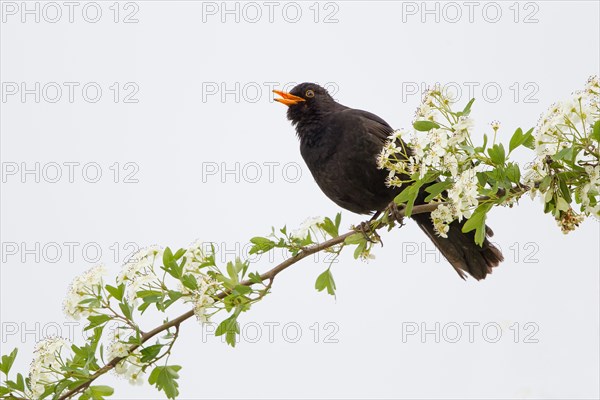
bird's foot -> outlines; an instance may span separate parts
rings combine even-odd
[[[359,225],[355,227],[355,230],[363,235],[367,242],[373,243],[382,242],[380,237],[376,230],[373,229],[370,222],[366,222],[364,221],[359,224]]]
[[[405,225],[404,220],[404,215],[405,205],[399,206],[394,202],[391,202],[386,208],[386,214],[392,225],[393,226],[396,221],[399,225],[401,227]]]

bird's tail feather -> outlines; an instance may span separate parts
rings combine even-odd
[[[440,251],[455,269],[461,278],[465,279],[466,275],[465,272],[469,274],[478,280],[484,279],[488,273],[492,273],[492,269],[505,259],[499,249],[489,242],[488,237],[494,236],[492,230],[486,226],[486,237],[482,246],[477,245],[474,240],[474,231],[463,233],[462,228],[466,220],[461,222],[455,221],[450,224],[446,239],[435,234],[433,224],[428,213],[412,215],[412,217]]]

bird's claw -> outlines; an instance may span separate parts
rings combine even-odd
[[[362,221],[359,225],[355,227],[355,230],[363,235],[367,242],[374,243],[381,242],[381,239],[379,235],[376,230],[372,229],[370,222],[366,222]]]
[[[398,222],[399,226],[401,227],[405,225],[404,220],[404,213],[405,207],[404,205],[400,206],[398,206],[395,202],[391,202],[386,209],[386,213],[391,220],[393,224],[393,222]]]

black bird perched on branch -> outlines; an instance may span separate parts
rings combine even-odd
[[[385,183],[387,171],[378,169],[376,160],[393,129],[383,119],[369,112],[350,108],[337,103],[325,89],[314,83],[301,83],[288,92],[273,91],[282,97],[275,100],[288,106],[287,117],[295,126],[300,142],[301,154],[321,190],[338,205],[350,211],[361,214],[369,214],[385,210],[402,188],[389,188]],[[501,252],[486,239],[481,247],[474,242],[474,231],[463,233],[461,229],[466,220],[451,222],[446,238],[436,235],[430,215],[426,213],[413,215],[412,217],[464,280],[466,272],[478,280],[483,278],[504,259]],[[417,199],[416,204],[423,201],[426,193]],[[488,237],[492,235],[492,230],[487,228]]]

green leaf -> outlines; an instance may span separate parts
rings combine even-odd
[[[173,256],[175,260],[179,260],[186,252],[186,249],[180,248]]]
[[[329,295],[335,295],[336,286],[332,275],[330,269],[329,269],[320,274],[317,279],[315,283],[315,289],[320,292],[326,288]]]
[[[558,196],[556,200],[556,209],[562,211],[567,211],[570,207],[569,203],[562,197],[560,196]]]
[[[103,400],[105,396],[109,396],[113,395],[114,391],[115,390],[111,387],[103,385],[98,385],[96,386],[90,386],[88,389],[92,399],[95,400]]]
[[[485,133],[483,137],[484,139],[482,146],[477,147],[473,150],[476,152],[483,152],[485,149],[487,145],[488,139],[488,137]]]
[[[358,244],[365,240],[364,235],[361,233],[355,233],[349,236],[344,240],[344,244],[349,245]]]
[[[532,133],[534,128],[530,128],[524,135],[524,140],[522,141],[522,145],[527,148],[534,150],[535,148],[535,140]]]
[[[243,276],[246,273],[244,272],[247,268],[247,265],[244,261],[243,263],[239,257],[236,257],[234,266],[237,273],[238,274],[242,273]]]
[[[248,254],[261,254],[267,252],[276,246],[276,243],[269,239],[262,237],[253,237],[250,241],[253,245]]]
[[[591,138],[594,140],[598,142],[600,142],[600,120],[598,120],[594,123],[591,136]]]
[[[253,283],[254,283],[258,284],[262,282],[262,280],[259,273],[257,272],[251,272],[248,276],[250,281]]]
[[[433,121],[425,120],[418,120],[420,121],[415,121],[413,124],[414,129],[418,131],[428,131],[435,128],[440,128],[440,125]]]
[[[483,243],[485,238],[485,224],[486,216],[487,212],[491,209],[492,205],[491,203],[485,203],[478,206],[469,219],[467,220],[462,229],[462,232],[466,233],[476,229],[475,236],[475,242],[481,247]]]
[[[522,139],[523,141],[524,135],[522,129],[519,127],[515,132],[512,137],[509,144],[509,153],[511,152],[520,145],[522,144]]]
[[[98,326],[102,325],[111,319],[111,317],[107,315],[102,314],[100,315],[91,315],[87,318],[89,322],[89,323],[84,329],[84,331],[86,331],[94,328]]]
[[[5,381],[6,386],[12,390],[23,391],[25,390],[25,383],[23,377],[21,373],[20,372],[17,376],[16,382],[14,381],[9,380]],[[50,387],[45,390],[51,389]]]
[[[552,177],[550,175],[546,175],[542,180],[539,186],[539,188],[540,192],[544,193],[547,192],[548,187],[549,188],[552,181]]]
[[[524,134],[521,128],[518,128],[513,135],[510,141],[509,146],[509,152],[510,154],[513,150],[522,145],[531,149],[535,148],[534,147],[534,139],[532,133],[534,128],[532,128]]]
[[[183,293],[182,293],[178,291],[173,290],[169,290],[168,293],[169,296],[172,301],[176,301],[177,300],[183,296]]]
[[[125,317],[126,317],[131,320],[132,318],[132,309],[130,305],[125,301],[120,303],[119,302],[119,306]]]
[[[237,314],[233,314],[233,315],[226,319],[221,322],[217,328],[215,332],[215,336],[219,336],[226,335],[226,342],[234,348],[236,344],[236,335],[240,333],[240,329],[237,320]]]
[[[141,355],[142,355],[141,360],[142,363],[147,363],[151,361],[158,356],[163,346],[162,344],[157,344],[146,347],[140,351]]]
[[[332,237],[336,237],[339,236],[339,224],[334,223],[330,218],[326,217],[321,225],[320,223],[320,225],[325,232]],[[336,219],[337,221],[337,217],[336,215]],[[338,215],[340,215],[339,212]]]
[[[163,265],[165,270],[172,276],[177,279],[181,279],[183,271],[183,263],[180,265],[178,265],[174,256],[170,248],[166,247],[163,253]]]
[[[411,191],[411,186],[407,186],[394,198],[394,202],[399,205],[405,203],[410,199]]]
[[[422,179],[416,181],[409,186],[400,193],[394,200],[397,204],[406,203],[404,214],[406,217],[410,217],[413,209],[414,203],[419,194],[421,187],[425,184],[437,179],[438,174],[431,174],[427,173]],[[405,197],[407,199],[404,201],[399,201],[399,200],[404,200]]]
[[[506,157],[505,150],[502,144],[495,144],[492,148],[488,149],[488,155],[489,155],[492,162],[497,165],[503,165],[505,161]]]
[[[520,183],[520,176],[521,178],[520,170],[518,164],[510,162],[507,166],[505,171],[506,173],[507,178],[512,182],[516,183]]]
[[[354,259],[358,259],[365,250],[367,246],[367,244],[366,239],[357,245],[353,254]]]
[[[239,280],[238,279],[238,274],[234,264],[232,262],[228,262],[227,265],[227,271],[230,278],[233,282],[237,284]]]
[[[171,365],[173,366],[156,366],[151,373],[148,379],[149,384],[156,386],[158,390],[163,391],[169,399],[175,399],[179,395],[177,378],[179,378],[178,372],[181,368],[181,366]]]
[[[186,274],[182,276],[181,281],[183,285],[184,286],[189,289],[193,290],[197,290],[198,288],[198,284],[196,278],[191,274]]]
[[[24,379],[22,374],[20,373],[18,373],[15,387],[17,390],[24,391],[25,389],[25,379]]]
[[[427,186],[425,189],[426,192],[431,193],[425,199],[425,203],[430,201],[442,192],[452,186],[452,182],[448,181],[444,181],[442,182],[438,182],[434,184]]]
[[[165,267],[175,262],[174,256],[170,248],[168,247],[167,246],[164,250],[163,255],[163,263]]]
[[[0,371],[7,375],[12,367],[13,364],[18,352],[18,348],[14,348],[11,353],[7,355],[3,355],[0,364]]]
[[[572,201],[571,193],[566,182],[565,182],[564,178],[559,177],[559,187],[561,191],[561,193],[565,200],[569,203]]]
[[[253,291],[250,287],[242,285],[236,285],[234,289],[234,292],[237,292],[237,294],[242,295],[246,295],[253,292]]]
[[[487,175],[485,172],[481,171],[476,173],[476,176],[478,180],[479,185],[483,188],[487,183],[488,182]]]
[[[117,287],[112,286],[107,284],[106,286],[105,284],[105,288],[112,297],[121,302],[125,291],[125,286],[126,285],[122,284]]]
[[[469,115],[471,111],[471,107],[475,100],[475,98],[472,98],[467,104],[461,113],[461,115],[466,116],[468,116]]]
[[[573,147],[567,147],[562,149],[557,153],[552,156],[552,159],[556,161],[564,160],[568,161],[572,159],[573,155]]]

